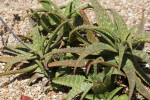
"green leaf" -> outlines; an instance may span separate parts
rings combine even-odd
[[[85,97],[86,99],[91,100],[100,100],[99,96],[95,94],[87,94]]]
[[[47,43],[46,47],[47,47],[45,51],[46,53],[48,51],[53,41],[57,35],[60,30],[63,26],[65,24],[69,21],[67,20],[65,21],[63,21],[54,31],[51,37]],[[49,36],[48,34],[47,38]]]
[[[111,77],[114,70],[113,66],[107,75],[104,81],[104,83],[107,87],[108,89],[109,87],[110,86],[112,82],[111,81]]]
[[[127,37],[123,37],[127,35],[124,34],[127,34],[128,31],[127,26],[122,17],[113,9],[108,9],[113,15],[116,27],[116,32],[113,33],[117,35],[115,36],[119,36],[121,39],[122,40]]]
[[[40,2],[43,6],[43,7],[49,11],[54,11],[58,13],[62,14],[62,12],[60,8],[54,3],[50,0],[39,0]]]
[[[109,88],[111,84],[111,76],[113,72],[113,67],[106,67],[103,71],[96,76],[96,78],[97,82],[96,82],[94,87],[91,89],[95,92],[93,93],[100,94],[105,93]],[[98,82],[98,86],[97,84]]]
[[[121,71],[116,68],[115,68],[112,74],[124,76],[126,75]]]
[[[36,59],[35,61],[41,70],[41,72],[45,74],[47,77],[48,75],[45,68],[45,67],[42,62]]]
[[[146,73],[145,73],[141,67],[137,62],[137,61],[133,59],[134,61],[133,60],[134,64],[135,67],[136,71],[136,72],[140,78],[144,81],[149,85],[150,85],[150,79]]]
[[[24,73],[29,72],[34,70],[39,66],[35,64],[33,65],[32,65],[26,68],[18,70],[14,70],[8,71],[1,73],[0,72],[0,76],[2,76],[14,74]]]
[[[73,4],[74,8],[76,8],[80,6],[80,1],[82,0],[73,0]]]
[[[146,32],[144,33],[137,34],[133,37],[133,41],[135,41],[141,39],[149,39],[150,37],[150,32]]]
[[[130,100],[132,96],[135,86],[135,82],[136,78],[135,69],[132,61],[128,58],[123,60],[127,60],[125,61],[124,62],[123,71],[124,71],[127,77],[129,85],[129,95],[128,99]]]
[[[111,66],[115,67],[118,67],[118,65],[114,64],[113,63],[104,61],[103,59],[98,58],[92,62],[94,63],[92,64],[98,64],[96,63],[104,64],[102,65],[113,67]]]
[[[98,83],[100,83],[104,82],[104,79],[107,75],[111,69],[111,67],[105,67],[103,71],[102,72],[97,74],[96,79]]]
[[[146,63],[150,65],[150,55],[147,53],[143,51],[137,50],[133,50],[132,52],[132,56],[133,55],[141,59],[146,62]]]
[[[106,95],[105,96],[106,99],[108,100],[112,100],[116,93],[122,89],[122,87],[119,87],[115,89]]]
[[[43,20],[41,17],[40,21],[39,21],[43,28],[45,30],[50,33],[53,31],[48,27],[48,26]],[[49,24],[50,24],[50,23],[49,22]]]
[[[132,50],[132,46],[133,44],[132,43],[133,39],[132,41],[133,34],[135,31],[137,27],[135,26],[134,26],[130,28],[128,33],[130,33],[126,35],[128,36],[124,36],[128,38],[124,40],[128,41],[127,42],[131,50]]]
[[[118,66],[120,70],[122,64],[122,60],[125,52],[126,46],[123,45],[123,43],[120,43],[118,49],[119,47],[119,66]]]
[[[53,8],[47,3],[49,0],[37,0],[40,1],[41,4],[42,4],[43,7],[44,7],[45,9],[49,11],[53,11]],[[47,1],[47,2],[46,1]]]
[[[55,78],[52,80],[52,82],[58,84],[70,87],[74,87],[79,84],[84,82],[85,78],[84,76],[78,75],[66,75],[66,76]]]
[[[106,50],[109,51],[116,52],[116,50],[109,45],[108,45],[104,43],[95,43],[87,47],[85,51],[82,53],[78,59],[78,63],[79,62],[84,58],[89,55],[95,52],[100,51]]]
[[[73,47],[71,48],[65,48],[53,50],[53,51],[48,53],[44,55],[44,57],[58,53],[74,53],[81,54],[85,49],[86,48],[78,47]]]
[[[59,44],[59,43],[63,37],[64,31],[64,27],[61,27],[57,34],[57,37],[53,44],[51,45],[51,49],[52,48]]]
[[[78,94],[82,93],[83,91],[83,94],[81,96],[81,100],[82,100],[89,90],[92,88],[93,84],[92,83],[84,82],[85,81],[85,77],[80,75],[66,75],[68,76],[59,77],[52,80],[54,83],[67,86],[72,87],[72,88],[69,92],[67,98],[67,100],[71,100],[73,98]]]
[[[49,16],[53,15],[54,16],[53,17],[52,16],[53,20],[55,20],[57,23],[57,20],[60,20],[58,19],[59,17],[61,19],[64,20],[68,20],[66,18],[58,13],[54,12],[48,12],[45,14],[51,15]],[[56,18],[54,18],[53,18],[54,17],[55,17]],[[57,17],[56,19],[57,16],[58,18]]]
[[[37,58],[38,57],[33,54],[29,53],[22,53],[24,54],[19,54],[15,57],[10,60],[5,66],[4,71],[5,71],[11,66],[14,64],[18,63],[19,62],[28,60],[32,60]]]
[[[49,21],[48,19],[49,23],[52,23],[50,24],[54,26],[60,24],[61,23],[61,19],[64,18],[58,14],[54,12],[47,12],[48,16]]]
[[[11,46],[3,47],[1,52],[4,52],[9,53],[15,55],[23,53],[27,53],[25,52],[29,51],[24,45],[19,43],[17,46]]]
[[[38,79],[36,78],[44,77],[44,75],[39,73],[35,73],[30,79],[27,84],[28,85],[30,85],[32,81]]]
[[[97,84],[96,82],[92,88],[92,89],[95,95],[96,94],[102,94],[106,92],[108,87],[106,87],[108,86],[103,83],[101,83],[97,85]]]
[[[92,88],[93,84],[91,83],[79,83],[81,84],[77,85],[70,90],[67,96],[67,100],[71,100],[73,98],[77,95],[83,92],[82,96],[81,94],[81,99],[79,100],[82,100],[88,91]]]
[[[88,61],[86,60],[82,60],[77,66],[77,60],[61,60],[63,61],[58,61],[52,62],[47,65],[50,67],[58,66],[62,66],[75,67],[85,67]]]
[[[9,62],[9,60],[10,60],[14,57],[10,56],[1,56],[0,58],[0,62],[6,62],[4,63]]]
[[[43,41],[38,29],[38,25],[36,25],[31,32],[33,41],[33,45],[35,50],[40,51],[43,45]]]
[[[98,25],[105,27],[109,29],[110,29],[111,33],[114,31],[114,24],[113,24],[111,19],[104,8],[101,6],[97,0],[90,0],[91,2],[97,17],[98,21]]]
[[[110,67],[114,68],[114,70],[112,74],[117,75],[125,76],[125,74],[121,71],[118,69],[117,70],[118,65],[113,63],[109,61],[105,62],[106,61],[96,61],[95,59],[93,63],[96,63],[94,62],[102,64],[109,67],[105,67],[110,69]]]
[[[136,77],[136,90],[145,97],[150,100],[150,91],[144,87],[147,87],[145,86],[144,86],[138,77]]]
[[[69,2],[66,7],[65,11],[63,15],[66,17],[71,13],[72,9],[72,2]]]
[[[141,43],[150,43],[150,39],[146,39],[142,38],[144,39],[139,39],[133,43],[133,46]]]
[[[128,100],[128,98],[127,94],[123,94],[123,95],[118,96],[120,97],[116,96],[111,100]]]

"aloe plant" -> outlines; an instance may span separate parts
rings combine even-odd
[[[28,36],[22,37],[30,41],[25,43],[21,41],[22,45],[18,45],[16,48],[8,47],[3,48],[3,51],[16,55],[15,57],[5,57],[10,62],[4,61],[4,57],[0,57],[0,61],[7,62],[5,68],[3,73],[0,73],[0,76],[13,74],[30,72],[35,73],[31,78],[28,83],[29,84],[35,79],[42,77],[52,78],[55,77],[52,81],[54,83],[70,87],[72,88],[69,92],[67,98],[69,100],[73,98],[79,94],[82,94],[81,99],[85,98],[93,100],[105,99],[108,100],[118,100],[123,98],[124,100],[131,99],[133,94],[134,88],[145,97],[149,99],[149,93],[140,80],[144,81],[148,85],[150,85],[150,79],[143,70],[138,62],[145,62],[150,65],[150,58],[149,54],[143,51],[136,50],[137,46],[141,43],[149,42],[150,34],[149,32],[143,33],[144,21],[144,14],[143,19],[138,27],[133,27],[128,29],[125,23],[119,14],[115,10],[111,9],[105,9],[99,4],[97,0],[91,0],[92,6],[88,4],[83,6],[78,5],[81,0],[74,0],[70,2],[64,6],[58,6],[50,0],[38,0],[43,5],[43,9],[33,10],[28,11],[27,15],[30,19],[31,24],[33,29]],[[127,77],[129,86],[129,94],[123,94],[118,96],[117,92],[121,90],[121,87],[115,88],[108,88],[115,84],[115,80],[118,75],[125,77]],[[87,8],[93,8],[95,12],[98,21],[96,25],[90,23],[84,11]],[[30,63],[25,68],[17,70],[9,70],[14,65],[20,63],[24,63],[24,61],[28,61]],[[75,72],[80,75],[68,75],[66,70],[73,71],[73,67]],[[113,17],[112,20],[108,14],[107,15],[107,11],[111,13]],[[98,68],[103,68],[103,71],[98,71]],[[94,72],[90,71],[93,67]],[[78,66],[80,68],[79,71],[77,70]],[[66,9],[63,13],[62,9]],[[61,75],[63,77],[58,77]],[[65,45],[62,44],[65,42]]]
[[[110,60],[111,59],[115,59],[117,63],[116,65],[119,70],[123,70],[123,71],[126,75],[128,79],[129,85],[129,99],[131,99],[134,89],[135,88],[140,91],[139,87],[135,87],[137,82],[135,77],[139,77],[149,85],[150,85],[149,77],[147,76],[140,66],[138,62],[141,61],[143,61],[150,65],[150,56],[146,52],[138,50],[136,50],[137,45],[141,43],[150,42],[149,40],[150,34],[149,32],[144,33],[142,27],[144,27],[143,20],[136,31],[135,32],[136,28],[135,26],[131,28],[130,27],[129,31],[125,23],[121,17],[115,10],[111,9],[105,9],[99,4],[97,0],[91,0],[93,8],[96,14],[98,21],[98,23],[97,21],[98,26],[88,25],[82,25],[72,30],[69,37],[72,38],[72,35],[75,34],[76,31],[83,30],[90,30],[94,32],[96,33],[94,34],[100,34],[103,39],[105,40],[104,43],[100,42],[91,44],[92,45],[87,46],[85,50],[80,56],[78,59],[78,63],[77,64],[82,60],[90,55],[92,55],[96,52],[99,52],[95,55],[102,56],[106,62]],[[113,19],[110,18],[106,11],[108,11],[113,15]],[[147,98],[149,98],[148,96],[139,91],[142,94]],[[109,56],[110,58],[110,59],[108,58]]]

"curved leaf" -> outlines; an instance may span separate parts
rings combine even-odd
[[[52,15],[56,16],[62,19],[63,20],[67,20],[65,17],[55,12],[45,12],[45,14]]]
[[[36,73],[30,78],[30,79],[27,84],[28,85],[30,85],[32,81],[38,79],[36,78],[44,77],[44,74]]]
[[[95,12],[98,20],[98,24],[101,26],[103,26],[109,29],[110,29],[111,33],[114,31],[114,24],[113,24],[111,19],[104,8],[101,6],[97,0],[90,0],[93,6]]]
[[[31,60],[36,58],[38,57],[33,54],[29,53],[22,53],[24,54],[19,54],[15,57],[10,60],[5,66],[4,71],[5,71],[11,66],[14,64],[15,64],[22,61]]]
[[[126,46],[125,46],[121,43],[120,42],[118,49],[119,47],[119,66],[118,66],[120,70],[122,63],[123,57],[125,52]]]
[[[115,95],[116,93],[122,89],[122,87],[119,87],[115,89],[109,93],[107,94],[109,95],[105,95],[105,98],[108,100],[112,100],[112,99]]]
[[[113,67],[117,67],[115,68],[114,69],[114,70],[112,74],[125,76],[125,74],[121,71],[117,69],[118,65],[115,64],[108,61],[107,62],[100,59],[97,59],[95,60],[91,63],[95,64],[99,63],[105,65],[106,66]]]
[[[81,75],[66,75],[66,76],[55,78],[51,81],[57,84],[64,85],[64,86],[73,87],[80,84],[81,83],[83,83],[85,79],[85,77]]]
[[[40,1],[40,2],[43,5],[44,8],[46,8],[47,10],[52,11],[54,10],[54,11],[59,13],[62,14],[62,12],[61,9],[54,3],[51,0],[37,0]],[[52,7],[53,6],[53,8]],[[54,9],[53,9],[54,8]]]
[[[123,95],[118,96],[120,97],[116,96],[111,100],[128,100],[128,98],[127,94],[123,94]]]
[[[128,99],[130,100],[132,96],[135,86],[135,82],[136,78],[135,69],[132,61],[128,58],[123,60],[127,60],[124,62],[123,70],[125,73],[127,77],[129,85],[129,95]]]
[[[53,11],[53,8],[46,2],[44,1],[50,1],[48,0],[47,0],[43,1],[45,0],[41,1],[43,0],[37,0],[40,1],[40,2],[45,9],[49,11]]]
[[[33,41],[33,48],[34,46],[33,50],[34,49],[37,51],[41,50],[43,44],[43,40],[39,32],[38,25],[36,25],[32,30],[31,32]]]
[[[116,52],[116,50],[109,45],[108,45],[104,43],[95,43],[87,47],[85,51],[82,53],[78,59],[78,61],[79,63],[82,59],[91,54],[98,51],[106,50],[114,52]]]
[[[141,59],[146,62],[146,63],[150,65],[150,55],[147,53],[143,51],[137,50],[133,50],[132,52],[132,56],[133,55]]]
[[[126,34],[128,35],[124,37],[128,37],[127,38],[123,40],[127,40],[127,42],[131,50],[133,49],[132,46],[133,45],[132,42],[133,33],[134,33],[137,27],[135,26],[134,26],[130,28],[128,33],[130,34]]]
[[[150,39],[143,39],[145,38],[137,40],[134,42],[133,41],[133,45],[136,45],[142,43],[150,43]]]
[[[73,47],[71,48],[65,48],[54,50],[53,51],[48,53],[43,56],[44,57],[54,54],[59,53],[75,53],[79,54],[83,52],[85,49],[86,48],[78,47]]]
[[[0,58],[0,62],[9,62],[9,60],[10,60],[14,57],[10,56],[1,56]]]
[[[150,85],[150,79],[146,73],[145,73],[141,67],[137,62],[137,61],[133,59],[134,61],[133,60],[134,64],[135,67],[136,71],[136,72],[140,78],[144,81],[149,85]]]
[[[112,74],[124,76],[126,75],[121,71],[116,68],[115,68]]]
[[[43,28],[45,30],[49,33],[53,32],[52,31],[44,21],[41,17],[41,19],[39,21]],[[45,19],[48,20],[48,19],[49,18]],[[44,13],[44,15],[45,15],[45,14]],[[50,23],[49,22],[49,24],[50,24]]]
[[[71,13],[72,5],[72,1],[68,3],[65,10],[63,15],[66,17]]]
[[[49,76],[46,70],[46,67],[44,65],[41,61],[36,59],[35,61],[36,63],[39,67],[42,73],[48,77]]]
[[[116,67],[117,67],[119,66],[112,63],[104,61],[100,59],[97,59],[93,61],[93,64],[98,64],[96,63],[104,64],[102,65],[113,67],[111,66]]]
[[[82,67],[86,66],[86,65],[88,61],[86,60],[82,60],[77,66],[77,60],[64,60],[60,61],[56,61],[48,64],[48,67],[61,66],[75,67]]]
[[[50,46],[52,45],[52,46],[56,44],[55,43],[52,45],[52,43],[56,36],[57,36],[57,33],[60,31],[60,29],[63,27],[64,24],[66,24],[68,22],[68,20],[66,20],[60,24],[54,31],[51,37],[47,43],[46,46],[47,47],[46,49],[45,52],[47,52],[49,50]],[[47,38],[49,35],[47,35]]]
[[[133,37],[133,41],[139,40],[140,39],[144,39],[142,40],[147,39],[149,39],[150,37],[150,32],[147,32],[143,33],[137,34]]]
[[[136,77],[136,90],[145,97],[150,100],[150,91],[147,89],[145,87],[142,83],[138,77]]]
[[[86,99],[91,100],[100,100],[101,99],[98,94],[87,94],[85,97]],[[104,98],[104,97],[103,96],[103,98]]]
[[[83,82],[85,83],[79,83],[81,84],[77,85],[70,90],[67,96],[67,100],[71,100],[73,98],[77,95],[83,92],[82,96],[81,94],[81,99],[79,100],[82,100],[89,90],[92,88],[93,84],[91,83],[87,83]]]
[[[62,31],[64,31],[64,27],[61,27],[57,34],[58,35],[56,39],[52,45],[50,47],[52,48],[56,46],[61,40],[63,36],[64,32]]]
[[[127,37],[124,37],[126,33],[127,34],[128,31],[127,26],[122,17],[113,9],[109,9],[107,10],[111,11],[112,15],[113,13],[114,20],[117,26],[116,25],[117,30],[115,31],[118,31],[113,33],[115,34],[116,32],[116,36],[119,36],[121,39],[122,40],[125,38]]]
[[[2,52],[7,53],[9,53],[15,55],[23,53],[27,52],[25,51],[28,50],[25,46],[19,43],[17,46],[10,46],[4,47],[2,48]],[[20,48],[27,49],[25,50],[20,50]]]
[[[14,70],[3,72],[5,73],[0,73],[0,76],[2,76],[14,74],[24,73],[29,72],[34,70],[39,66],[35,64],[36,65],[33,65],[29,67],[22,69],[18,70]]]

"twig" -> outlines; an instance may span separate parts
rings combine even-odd
[[[14,36],[15,38],[25,46],[31,50],[34,50],[32,48],[27,45],[14,33],[8,26],[0,16],[0,19],[2,22],[8,29]]]

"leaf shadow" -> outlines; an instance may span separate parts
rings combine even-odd
[[[21,74],[13,78],[13,79],[6,82],[1,85],[0,88],[3,88],[8,85],[12,83],[17,80],[19,81],[27,79],[28,79],[34,74],[28,73],[23,73],[25,74]]]

